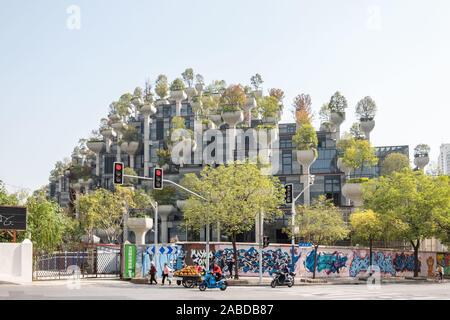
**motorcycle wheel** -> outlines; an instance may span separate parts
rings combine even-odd
[[[220,288],[221,291],[225,291],[227,288],[227,283],[225,280],[223,284]]]
[[[205,291],[206,289],[206,284],[200,284],[199,287],[200,291]]]
[[[289,288],[293,286],[293,281],[289,280],[287,285]]]
[[[275,281],[274,279],[271,283],[271,287],[274,288],[276,287],[277,283],[276,279]]]

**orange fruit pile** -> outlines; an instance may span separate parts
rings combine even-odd
[[[199,274],[197,270],[196,270],[194,266],[185,266],[184,268],[178,271],[174,272],[174,275],[177,276],[198,276]]]

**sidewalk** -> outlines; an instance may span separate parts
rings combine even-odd
[[[294,285],[297,286],[324,285],[365,285],[368,278],[334,278],[322,279],[318,278],[316,279],[295,277]],[[263,277],[261,285],[259,282],[259,277],[241,277],[240,275],[239,280],[231,279],[226,279],[229,286],[270,286],[272,278],[267,277]],[[422,282],[427,283],[433,283],[435,279],[429,278],[420,277],[416,279],[401,277],[397,277],[393,278],[382,278],[380,282],[386,284],[391,283],[402,284],[400,283],[406,284]],[[443,280],[444,281],[441,283],[448,282],[448,280]]]

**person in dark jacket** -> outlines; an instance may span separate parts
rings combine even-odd
[[[154,262],[151,262],[150,271],[149,269],[150,277],[151,277],[150,280],[150,284],[153,284],[153,280],[154,281],[156,285],[157,283],[156,279],[155,277],[157,272],[156,268],[153,263]]]
[[[230,278],[232,277],[232,273],[234,264],[234,259],[232,256],[227,262],[228,271],[230,272]]]

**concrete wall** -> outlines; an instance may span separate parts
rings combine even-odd
[[[316,268],[316,277],[322,278],[335,277],[357,277],[366,275],[369,264],[369,248],[353,247],[319,247]],[[414,261],[413,252],[384,249],[373,249],[373,264],[380,268],[383,277],[406,276],[413,276]],[[185,264],[191,265],[195,262],[204,266],[206,259],[205,243],[178,243],[172,246],[178,248],[169,254],[159,254],[159,262],[166,262],[176,270],[180,269]],[[263,249],[263,268],[264,276],[270,276],[283,264],[292,264],[291,245],[279,244],[281,245],[272,245]],[[258,247],[253,244],[246,244],[238,243],[240,272],[240,276],[259,276]],[[444,266],[446,276],[450,271],[450,253],[419,252],[420,276],[434,277],[438,263]],[[297,276],[312,277],[313,271],[313,249],[296,247],[294,257],[294,271]],[[227,261],[233,253],[231,243],[210,243],[210,262],[220,261]],[[143,253],[149,252],[153,246],[143,246],[139,251]],[[228,272],[227,266],[223,266],[223,271]],[[144,260],[142,270],[146,271]]]
[[[29,239],[25,239],[22,243],[0,243],[0,281],[15,282],[23,283],[32,282],[32,244]]]

